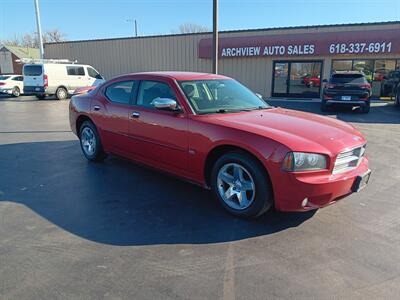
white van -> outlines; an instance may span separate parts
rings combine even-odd
[[[24,83],[24,94],[28,94],[35,95],[37,98],[42,99],[47,96],[55,95],[57,99],[65,99],[70,95],[78,88],[102,84],[105,80],[92,66],[76,64],[66,60],[41,60],[44,62],[42,63],[25,64],[23,67]]]

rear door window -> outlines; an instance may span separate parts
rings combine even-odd
[[[10,78],[10,76],[0,76],[0,80],[6,80]]]
[[[42,65],[25,65],[23,69],[24,76],[38,76],[42,75]]]
[[[367,81],[363,75],[361,74],[333,74],[331,78],[331,83],[340,84],[347,84],[345,83],[354,84],[360,84],[367,83]]]
[[[112,102],[124,104],[129,104],[130,102],[131,97],[132,93],[134,93],[137,85],[137,81],[123,81],[112,84],[106,88],[105,93],[105,97]]]
[[[84,76],[85,74],[84,67],[74,66],[67,66],[67,74],[71,76]]]

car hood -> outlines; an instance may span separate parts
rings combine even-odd
[[[263,136],[274,140],[286,146],[294,151],[298,151],[328,153],[338,153],[342,151],[346,148],[350,148],[358,146],[366,142],[362,134],[351,125],[333,118],[322,116],[315,114],[286,109],[280,108],[272,108],[270,109],[236,113],[218,114],[208,115],[206,122],[213,123]]]

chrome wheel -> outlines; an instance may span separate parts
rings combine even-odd
[[[82,130],[81,135],[81,139],[80,137],[82,148],[86,155],[91,156],[93,156],[96,150],[96,138],[94,133],[91,128],[87,127],[86,127]]]
[[[251,175],[242,165],[235,163],[229,163],[222,166],[218,173],[217,178],[217,183],[218,191],[220,196],[227,205],[233,209],[238,210],[243,210],[248,208],[253,203],[255,196],[255,184],[253,179]]]
[[[59,100],[63,100],[67,98],[67,94],[66,90],[62,89],[64,88],[59,88],[57,91],[57,97]]]

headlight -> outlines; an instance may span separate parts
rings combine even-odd
[[[326,156],[320,154],[314,153],[292,152],[288,152],[284,160],[282,168],[286,171],[292,171],[296,172],[301,171],[307,171],[322,170],[327,168],[327,161]]]

